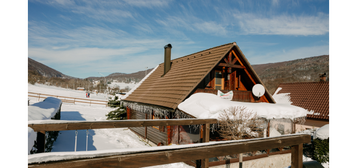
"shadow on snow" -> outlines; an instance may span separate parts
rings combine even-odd
[[[56,141],[54,142],[52,152],[65,152],[74,151],[75,143],[75,130],[69,130],[67,131],[60,131]],[[61,120],[77,120],[86,121],[78,111],[62,111],[61,114]],[[77,139],[77,151],[85,151],[86,149],[86,132],[87,130],[78,130]],[[89,129],[88,132],[88,151],[95,150],[96,150],[96,148],[93,144],[93,135],[95,135],[95,132],[91,129]]]

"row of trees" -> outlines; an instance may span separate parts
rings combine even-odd
[[[107,83],[103,80],[99,80],[101,81],[99,83],[95,85],[93,84],[93,80],[88,79],[70,78],[49,77],[45,77],[35,71],[28,71],[28,83],[33,84],[37,83],[60,87],[65,88],[72,89],[76,90],[79,87],[81,87],[88,91],[95,91],[95,90],[100,93],[105,93],[112,94],[120,92],[127,92],[131,89],[129,87],[123,88],[116,87],[114,88],[109,88]]]

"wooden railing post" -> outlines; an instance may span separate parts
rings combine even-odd
[[[300,145],[293,145],[291,148],[291,168],[303,168],[303,144],[298,144]]]
[[[203,142],[209,142],[209,136],[210,128],[210,124],[204,124],[202,125],[203,127]],[[209,158],[204,158],[206,159],[202,159],[201,162],[201,168],[208,168],[209,166]]]

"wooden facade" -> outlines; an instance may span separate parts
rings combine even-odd
[[[239,48],[235,43],[229,43],[172,60],[170,70],[164,74],[164,63],[160,64],[138,88],[123,101],[129,103],[136,103],[141,105],[154,106],[162,108],[172,112],[179,110],[176,106],[193,94],[201,92],[216,94],[219,90],[225,93],[233,90],[233,101],[252,102],[260,102],[275,103],[270,93],[266,90],[265,94],[261,97],[255,97],[252,93],[252,87],[256,84],[263,84]],[[202,141],[201,128],[197,129],[197,126],[185,126],[161,127],[130,128],[131,130],[159,145],[196,143]],[[135,110],[128,107],[128,119],[160,119],[155,117],[155,108],[147,113],[139,110]],[[179,118],[171,114],[160,118],[173,119]],[[187,118],[195,118],[187,113]]]
[[[171,135],[171,131],[170,131],[172,126],[152,126],[150,127],[130,127],[131,130],[136,133],[140,136],[145,139],[149,139],[149,140],[158,145],[166,145],[170,144]],[[130,113],[131,118],[129,119],[154,119],[155,116],[152,114],[146,114],[135,110],[131,110]]]

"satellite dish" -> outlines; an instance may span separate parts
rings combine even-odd
[[[259,98],[264,95],[265,91],[265,90],[264,86],[260,84],[257,84],[253,86],[252,91],[253,95]]]

